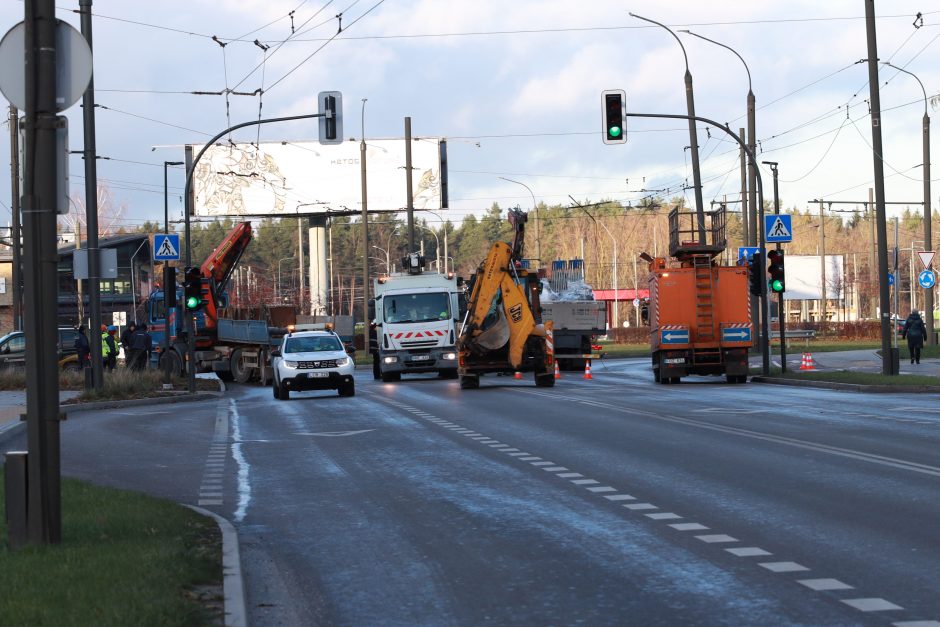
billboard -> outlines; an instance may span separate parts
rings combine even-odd
[[[786,255],[785,262],[786,285],[785,300],[817,300],[821,298],[822,290],[822,275],[821,258],[817,255],[804,256],[796,255]],[[826,281],[826,294],[827,300],[841,300],[845,298],[844,273],[844,259],[842,255],[826,255],[825,277]]]
[[[361,211],[361,146],[357,140],[334,145],[323,145],[317,142],[282,142],[218,144],[209,148],[196,166],[193,178],[194,214],[201,216],[270,216]],[[404,210],[406,206],[405,139],[366,140],[366,162],[368,210]],[[446,143],[439,138],[412,138],[412,190],[415,209],[438,210],[446,206],[446,170],[441,167]]]

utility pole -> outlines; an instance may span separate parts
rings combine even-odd
[[[740,158],[741,194],[742,220],[743,229],[742,236],[743,246],[751,246],[750,234],[751,230],[750,218],[748,210],[747,185],[747,159],[743,146],[739,148]],[[744,128],[739,128],[739,135],[743,144],[745,141],[745,132]]]
[[[23,300],[22,285],[21,241],[20,200],[19,126],[17,108],[11,105],[10,110],[11,148],[11,196],[12,228],[11,239],[13,268],[12,269],[12,292],[13,300],[12,309],[14,330],[23,330],[22,302]]]
[[[365,141],[364,124],[364,110],[367,99],[363,98],[361,113],[361,139],[360,143],[361,181],[362,224],[363,254],[362,266],[363,272],[363,349],[368,355],[369,349],[369,330],[370,322],[368,314],[369,288],[369,253],[368,212],[367,189],[367,149]]]
[[[23,190],[25,333],[30,350],[26,354],[27,424],[28,457],[27,534],[29,542],[36,544],[57,544],[61,542],[61,496],[59,387],[57,356],[57,272],[56,225],[57,212],[56,97],[56,21],[54,0],[25,0],[25,152]]]
[[[780,333],[781,351],[781,371],[785,373],[787,369],[786,362],[786,323],[787,313],[784,292],[778,293],[778,321]],[[780,210],[778,183],[778,162],[763,161],[763,163],[771,168],[773,179],[773,190],[774,214],[779,216]],[[783,248],[779,242],[776,245],[776,250],[780,250]]]
[[[415,252],[415,232],[414,215],[412,169],[412,150],[411,146],[412,142],[411,121],[411,117],[405,117],[405,152],[406,192],[407,225],[408,239],[408,250],[409,254]]]
[[[881,372],[886,375],[897,375],[897,352],[891,345],[891,337],[894,333],[891,327],[891,319],[890,296],[886,279],[888,272],[888,266],[886,242],[886,219],[882,136],[881,125],[880,90],[878,75],[876,30],[874,6],[874,0],[865,0],[866,32],[868,60],[873,156],[875,199],[878,239],[879,285],[883,363]]]
[[[819,227],[818,231],[819,239],[821,288],[820,305],[820,324],[824,326],[827,320],[827,303],[826,274],[825,239],[824,224],[825,226],[824,204],[821,200],[819,203]]]
[[[100,254],[98,235],[97,179],[96,168],[96,138],[94,105],[94,79],[93,74],[83,95],[84,148],[83,153],[85,177],[85,192],[89,297],[91,314],[89,329],[92,369],[92,377],[94,388],[99,391],[103,385],[102,341],[101,342]],[[89,48],[93,53],[92,20],[92,0],[79,0],[81,32],[85,38]]]

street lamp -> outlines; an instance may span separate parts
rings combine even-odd
[[[373,245],[372,244],[372,248],[373,248],[382,252],[385,254],[386,274],[391,274],[390,256],[390,252],[388,248],[383,248]]]
[[[681,41],[675,33],[665,25],[650,19],[629,12],[628,15],[659,26],[668,31],[676,40],[679,44],[683,54],[686,69],[684,78],[685,82],[687,110],[690,140],[690,148],[692,156],[694,194],[696,198],[699,241],[703,246],[706,242],[704,212],[700,167],[694,104],[694,97],[692,77],[688,65],[688,58],[684,47]]]
[[[600,224],[612,241],[613,251],[613,279],[614,301],[614,327],[616,328],[619,323],[619,300],[618,277],[618,267],[617,242],[607,227],[602,223],[598,223],[594,217],[588,212],[586,208],[577,202],[570,194],[569,197],[575,204],[585,212],[595,225]]]
[[[540,226],[538,206],[535,199],[534,194],[529,186],[521,182],[503,177],[497,177],[503,180],[520,185],[526,188],[532,197],[534,213],[535,213],[536,231],[536,257],[541,263],[540,234]]]
[[[924,214],[924,244],[927,251],[932,250],[932,228],[930,171],[930,119],[928,113],[928,98],[923,84],[919,78],[911,72],[896,66],[887,61],[882,63],[913,77],[918,83],[923,91],[925,109],[923,119],[923,174]],[[934,322],[933,314],[934,302],[933,289],[925,289],[925,305],[927,340],[927,345],[936,345],[936,339],[933,332]]]
[[[731,47],[688,30],[680,30],[680,31],[699,38],[727,49],[737,56],[744,66],[747,74],[749,88],[746,105],[748,132],[748,145],[752,153],[755,154],[756,142],[756,104],[752,86],[751,74],[747,65],[742,56]],[[748,162],[748,186],[749,192],[748,213],[744,220],[750,223],[748,231],[749,237],[748,245],[756,245],[756,216],[757,212],[756,203],[756,177],[755,164]]]
[[[439,265],[440,251],[440,241],[435,231],[427,227],[420,224],[415,225],[419,227],[430,233],[435,237],[436,243],[436,262],[438,265],[438,273],[440,270]]]

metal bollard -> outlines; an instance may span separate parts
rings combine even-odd
[[[28,504],[27,461],[28,453],[24,451],[10,451],[5,454],[5,518],[8,530],[8,540],[11,549],[16,549],[26,545],[28,538],[27,518]]]

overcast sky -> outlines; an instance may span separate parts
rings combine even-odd
[[[630,119],[627,144],[608,147],[601,142],[601,91],[624,88],[630,112],[685,114],[682,49],[667,31],[628,16],[629,11],[680,29],[688,29],[734,48],[749,65],[757,104],[758,159],[778,162],[783,206],[806,208],[808,199],[866,200],[873,178],[867,65],[855,63],[867,56],[863,0],[804,1],[554,0],[163,0],[159,2],[93,1],[98,175],[125,211],[126,227],[163,218],[163,161],[183,159],[182,144],[201,144],[231,124],[263,118],[315,112],[317,91],[340,90],[344,97],[345,137],[360,138],[363,107],[366,138],[402,137],[405,115],[412,118],[413,134],[449,139],[450,208],[445,214],[455,221],[492,205],[532,207],[532,197],[524,186],[501,180],[502,176],[528,185],[537,201],[552,204],[609,199],[635,203],[651,193],[692,198],[688,130],[684,121]],[[913,77],[885,67],[880,74],[887,201],[922,201],[922,138],[923,92]],[[940,91],[940,0],[876,2],[879,57],[917,74],[930,97]],[[743,64],[728,50],[680,33],[694,78],[696,113],[737,128],[744,126],[747,77]],[[738,147],[719,130],[699,128],[705,202],[739,193]],[[318,136],[314,120],[268,126],[236,134],[236,141],[306,141]],[[170,220],[181,218],[182,170],[170,171]],[[23,19],[23,2],[6,0],[0,4],[0,31]],[[81,107],[69,108],[72,151],[83,148]],[[83,161],[74,154],[70,159],[72,194],[84,192]],[[78,0],[58,2],[58,17],[79,28]],[[10,189],[8,177],[0,177],[0,221],[9,221]],[[939,126],[935,120],[932,153],[936,180]],[[763,169],[768,201],[771,197],[771,172]],[[940,185],[934,184],[933,208],[939,207]],[[193,95],[230,89],[237,95]],[[0,149],[10,154],[7,131]]]

